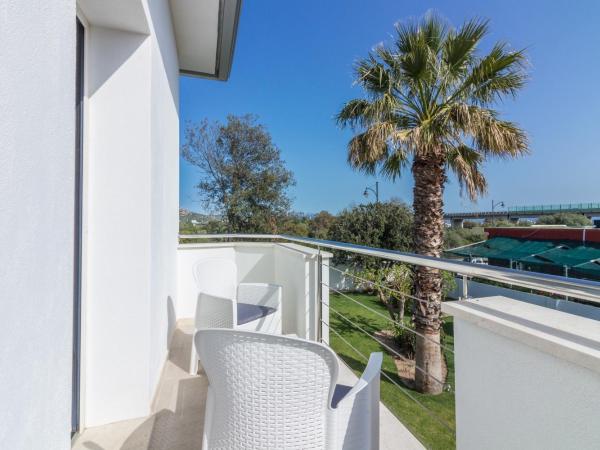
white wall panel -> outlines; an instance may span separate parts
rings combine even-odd
[[[71,371],[74,241],[75,145],[75,61],[76,29],[74,0],[3,0],[0,7],[0,302],[0,398],[3,406],[0,411],[0,447],[8,449],[61,450],[70,447]]]

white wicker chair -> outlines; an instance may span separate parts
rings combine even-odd
[[[375,450],[379,448],[379,373],[382,362],[382,353],[373,353],[361,378],[353,388],[336,385],[340,364],[334,352],[326,346],[301,339],[246,331],[218,329],[202,329],[195,334],[194,341],[209,381],[202,449],[207,450],[268,450],[272,449],[301,450],[311,449],[344,450]]]
[[[201,260],[195,263],[193,269],[198,292],[195,316],[195,329],[206,328],[231,328],[277,334],[282,334],[282,313],[281,309],[282,295],[282,287],[277,285],[264,283],[243,283],[237,284],[237,267],[233,261],[223,258],[210,258]],[[198,357],[192,344],[190,363],[190,373],[195,374],[197,370]]]

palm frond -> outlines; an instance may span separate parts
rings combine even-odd
[[[376,59],[375,55],[370,55],[368,58],[360,60],[356,63],[354,69],[356,76],[356,82],[361,85],[364,89],[372,95],[378,95],[390,91],[393,83],[389,71],[381,62]]]
[[[448,35],[443,47],[443,60],[450,75],[455,76],[465,73],[469,65],[472,61],[474,52],[482,38],[488,33],[489,20],[473,19],[464,23],[462,27],[457,31],[451,31]]]
[[[462,191],[466,189],[468,195],[471,200],[475,200],[478,196],[486,193],[487,189],[487,182],[481,170],[481,165],[484,159],[482,155],[474,149],[464,145],[460,145],[451,148],[447,155],[447,163],[451,170],[455,173]]]
[[[388,144],[390,140],[390,136],[394,133],[395,125],[389,122],[378,122],[373,124],[363,132],[356,135],[351,139],[348,145],[348,161],[351,166],[357,169],[366,171],[371,174],[370,170],[375,170],[378,163],[386,158],[389,152]]]
[[[386,94],[374,100],[360,99],[355,99],[350,101],[345,104],[337,115],[336,120],[339,125],[343,127],[348,126],[354,129],[361,128],[367,128],[372,124],[379,121],[392,121],[396,120],[395,113],[401,107],[393,96]]]
[[[525,71],[526,59],[524,51],[508,51],[506,44],[497,43],[492,49],[488,55],[478,61],[472,68],[463,85],[463,91],[472,100],[483,105],[488,105],[501,99],[505,96],[514,96],[524,85],[527,80],[527,76]]]
[[[408,155],[405,150],[401,147],[394,151],[391,155],[384,160],[381,164],[380,174],[384,177],[394,181],[401,176],[402,171],[405,169],[409,161]]]
[[[526,133],[514,123],[501,119],[499,113],[492,108],[495,103],[516,94],[526,82],[526,60],[524,51],[512,51],[506,44],[498,43],[484,56],[478,55],[478,45],[488,32],[488,21],[481,19],[468,20],[457,30],[451,28],[444,20],[430,13],[424,19],[396,25],[396,35],[392,45],[380,45],[355,66],[356,82],[365,90],[366,98],[353,100],[344,105],[336,117],[338,124],[352,128],[356,134],[348,144],[348,162],[354,168],[374,175],[379,170],[382,175],[394,179],[399,176],[411,157],[419,159],[444,158],[448,169],[456,172],[460,184],[472,199],[484,192],[487,186],[482,173],[482,164],[487,157],[507,158],[520,156],[528,153],[528,141]]]
[[[421,23],[419,29],[421,36],[428,47],[436,54],[441,50],[447,34],[447,29],[448,29],[446,21],[434,12],[426,14]]]
[[[462,104],[456,104],[451,107],[450,116],[456,127],[467,136],[471,137],[477,150],[483,154],[502,158],[523,156],[528,153],[528,139],[526,133],[515,124],[509,121],[499,119],[495,111],[474,105]]]

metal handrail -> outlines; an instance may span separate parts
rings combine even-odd
[[[534,272],[528,272],[500,267],[476,264],[463,261],[432,257],[410,253],[339,242],[318,239],[276,234],[195,234],[193,235],[179,235],[179,239],[258,239],[281,240],[300,243],[333,250],[338,250],[400,262],[413,265],[430,267],[455,273],[463,276],[476,277],[498,282],[536,290],[552,294],[581,299],[600,304],[600,282],[565,277]]]

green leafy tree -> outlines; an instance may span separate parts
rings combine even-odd
[[[197,187],[206,208],[216,210],[226,223],[228,232],[258,233],[275,231],[278,217],[287,213],[290,206],[290,200],[287,194],[288,188],[294,184],[293,174],[286,168],[279,149],[274,144],[270,135],[264,126],[257,123],[257,118],[251,115],[237,116],[229,115],[225,124],[204,120],[197,124],[187,124],[182,152],[183,158],[199,169],[201,179]]]
[[[520,220],[516,222],[511,221],[506,219],[494,219],[490,220],[486,220],[484,224],[485,227],[526,227],[531,226],[531,222],[524,220]]]
[[[558,213],[553,215],[543,216],[538,219],[537,224],[544,225],[565,225],[571,227],[577,227],[590,226],[592,225],[592,221],[584,215],[573,213]]]
[[[386,307],[391,318],[396,322],[393,327],[395,339],[409,358],[414,358],[416,342],[414,330],[414,320],[410,321],[405,320],[405,314],[415,309],[415,301],[412,295],[413,283],[413,270],[409,265],[392,263],[380,268],[369,268],[358,272],[358,282],[357,288],[376,295],[382,305]],[[442,294],[444,298],[457,287],[453,272],[442,271]]]
[[[277,226],[277,233],[305,237],[309,236],[309,232],[310,222],[309,218],[305,214],[297,213],[290,213],[286,215],[279,218]]]
[[[321,211],[314,215],[310,221],[309,226],[309,236],[314,238],[321,239],[327,239],[329,236],[329,231],[332,225],[335,220],[335,216],[326,211]]]
[[[412,247],[411,231],[413,219],[412,212],[404,203],[397,201],[363,204],[344,210],[338,214],[329,229],[329,239],[343,242],[402,251],[410,251]],[[382,265],[382,259],[370,258],[346,252],[334,252],[334,264],[344,264],[365,268]]]
[[[525,154],[528,148],[526,135],[516,124],[502,119],[494,107],[502,98],[515,96],[526,80],[524,51],[512,51],[505,43],[495,43],[487,54],[477,51],[481,41],[488,32],[488,21],[470,20],[456,30],[434,15],[429,15],[420,21],[397,25],[393,44],[379,46],[366,58],[356,64],[356,81],[364,90],[367,96],[346,102],[337,117],[338,123],[352,128],[355,134],[348,144],[348,160],[351,166],[370,174],[379,173],[392,179],[399,177],[404,169],[410,167],[414,179],[413,208],[415,214],[413,238],[415,251],[424,255],[439,257],[443,248],[443,192],[449,170],[455,174],[461,187],[472,199],[486,191],[486,181],[481,170],[486,158],[512,158]],[[441,324],[442,277],[439,270],[420,266],[415,272],[415,295],[425,301],[417,306],[415,318],[416,330],[426,338],[417,337],[417,364],[427,370],[431,377],[417,370],[416,387],[423,393],[441,393],[443,386],[433,378],[442,379],[442,357],[439,345]]]
[[[358,272],[358,280],[357,289],[376,294],[379,300],[387,309],[392,320],[403,323],[404,319],[406,302],[412,291],[412,271],[411,267],[404,264],[390,264],[382,268],[369,268]]]

